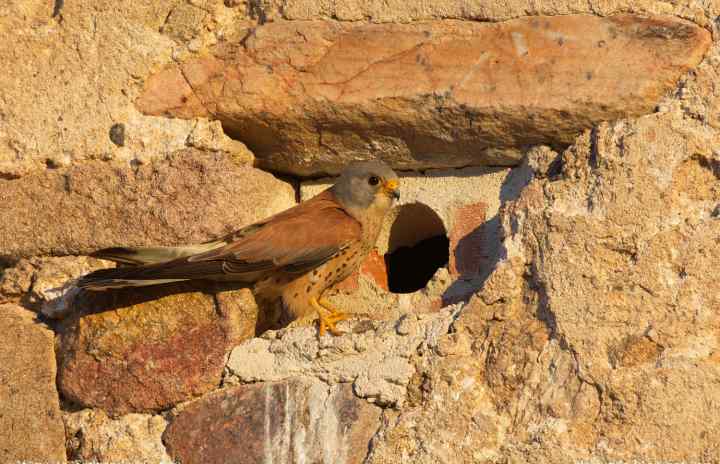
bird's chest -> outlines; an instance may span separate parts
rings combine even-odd
[[[325,263],[314,270],[309,275],[309,279],[312,284],[326,288],[342,281],[351,275],[354,271],[358,269],[362,263],[374,246],[382,224],[382,221],[368,220],[363,221],[363,238],[351,244],[342,250],[336,255]]]
[[[320,266],[309,274],[309,281],[314,284],[326,288],[340,282],[350,276],[360,265],[371,249],[363,243],[358,243],[350,246],[341,251],[334,257],[327,262]]]

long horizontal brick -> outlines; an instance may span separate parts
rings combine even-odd
[[[135,105],[146,114],[189,118],[203,115],[221,120],[227,132],[245,142],[266,168],[302,175],[336,172],[350,159],[381,157],[399,168],[447,167],[490,164],[514,165],[520,160],[518,148],[536,144],[568,146],[581,131],[601,121],[651,113],[663,95],[673,89],[679,78],[700,62],[711,42],[709,31],[687,21],[670,17],[568,15],[548,17],[527,17],[499,23],[432,21],[407,24],[375,24],[322,21],[279,21],[256,27],[242,43],[221,44],[212,54],[166,68],[149,77]]]

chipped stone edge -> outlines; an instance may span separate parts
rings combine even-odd
[[[450,332],[467,303],[459,303],[445,307],[436,313],[407,313],[396,319],[383,321],[354,320],[343,322],[340,326],[346,333],[338,337],[326,335],[318,340],[315,327],[288,328],[268,332],[259,337],[248,340],[233,348],[226,363],[221,388],[239,385],[288,380],[296,378],[310,378],[327,384],[352,383],[355,396],[378,406],[399,409],[404,403],[409,382],[416,369],[411,359],[412,353],[419,351],[435,351],[438,346],[440,337]],[[377,366],[371,364],[366,360],[364,365],[351,373],[327,371],[322,368],[333,361],[324,360],[322,352],[337,352],[344,345],[356,345],[361,337],[370,332],[371,341],[382,347],[382,341],[398,337],[414,337],[405,353],[388,353],[388,357],[382,360],[390,363],[397,361],[404,362],[404,366],[412,370],[403,382],[388,381],[375,376]],[[298,345],[302,343],[312,352],[313,357],[297,363],[293,369],[278,369],[281,357],[290,355],[282,349],[273,352],[272,342],[281,343],[290,337],[292,346],[299,350]],[[238,358],[251,352],[262,358],[261,362],[267,371],[248,375],[237,371],[232,365]],[[375,381],[393,384],[389,394],[373,386]],[[347,353],[340,352],[340,357],[352,362]],[[368,323],[372,327],[367,330]]]

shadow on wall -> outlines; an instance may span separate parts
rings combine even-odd
[[[471,257],[477,265],[469,272],[463,272],[458,277],[443,294],[442,299],[443,306],[466,301],[478,290],[482,287],[498,263],[507,258],[507,251],[503,242],[502,227],[498,210],[495,214],[460,239],[454,249],[449,251],[454,254],[455,262],[462,262],[468,253],[476,253],[480,256]],[[533,172],[528,164],[525,162],[519,166],[510,170],[501,185],[499,196],[499,211],[508,202],[516,200],[522,191],[533,178]],[[477,243],[481,244],[479,249]],[[497,168],[501,170],[505,168]]]

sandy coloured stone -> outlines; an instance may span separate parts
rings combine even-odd
[[[133,101],[142,89],[144,77],[163,64],[173,62],[173,56],[183,51],[190,38],[195,50],[215,41],[218,30],[231,37],[243,33],[241,24],[246,16],[244,9],[227,9],[221,0],[193,4],[171,0],[156,0],[144,3],[108,0],[85,0],[49,2],[41,0],[4,3],[0,17],[0,36],[4,44],[0,52],[0,60],[6,67],[0,78],[2,116],[0,120],[0,179],[12,179],[49,168],[63,167],[95,159],[110,159],[126,163],[162,159],[187,146],[189,134],[206,132],[199,122],[141,115],[134,107]],[[124,136],[119,139],[117,132],[121,126]],[[235,147],[225,145],[231,155]]]
[[[0,347],[0,462],[65,462],[65,439],[58,394],[55,383],[56,367],[52,332],[35,320],[32,312],[12,304],[0,304],[0,329],[2,336]]]
[[[172,460],[167,454],[161,438],[168,423],[161,415],[128,414],[116,419],[109,418],[101,409],[85,409],[77,412],[66,412],[63,417],[66,431],[68,456],[72,460],[78,462],[129,462],[147,464],[171,464]]]
[[[678,16],[690,20],[707,28],[720,11],[720,5],[694,2],[682,5],[650,0],[569,0],[545,2],[539,2],[531,0],[432,0],[347,0],[340,2],[329,0],[265,0],[254,4],[255,14],[269,20],[285,19],[296,20],[332,19],[346,21],[366,21],[376,23],[403,23],[426,20],[449,19],[495,22],[521,17],[547,15],[551,16],[577,14],[589,14],[605,16],[621,13],[633,13],[641,15],[661,14]]]
[[[245,143],[255,153],[262,167],[299,175],[335,173],[350,159],[380,157],[399,169],[416,169],[478,165],[514,165],[520,162],[523,147],[531,145],[567,146],[584,130],[602,121],[639,116],[653,111],[662,97],[676,86],[678,80],[701,61],[710,44],[710,33],[692,23],[667,16],[644,17],[622,14],[605,18],[588,15],[520,18],[500,23],[432,21],[403,24],[373,24],[324,21],[277,21],[257,27],[239,44],[230,42],[216,48],[212,56],[195,57],[162,70],[148,78],[136,105],[144,114],[220,119],[227,133]]]

